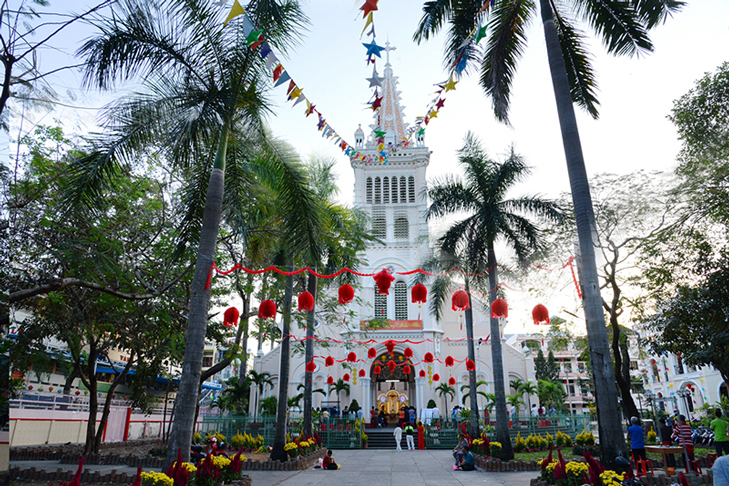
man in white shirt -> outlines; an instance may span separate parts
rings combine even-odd
[[[402,433],[402,429],[399,424],[398,424],[393,433],[396,443],[396,451],[402,451],[401,446]]]
[[[533,417],[537,417],[538,415],[538,408],[537,404],[532,404],[531,412],[531,416]]]
[[[511,405],[509,413],[510,413],[510,419],[513,421],[517,420],[517,410],[515,405]]]
[[[713,482],[714,486],[729,486],[729,455],[725,455],[716,459],[712,467],[713,478]]]

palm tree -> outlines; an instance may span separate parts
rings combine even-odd
[[[346,394],[346,396],[350,396],[350,384],[345,382],[341,377],[338,380],[329,386],[329,395],[333,391],[335,391],[335,395],[339,402],[339,395],[343,390]]]
[[[545,221],[561,221],[561,214],[555,203],[535,197],[506,198],[506,194],[514,185],[530,173],[522,158],[512,150],[508,158],[501,163],[490,160],[482,148],[478,139],[470,132],[466,135],[464,145],[458,152],[459,162],[465,173],[465,182],[450,175],[436,182],[426,191],[432,203],[426,213],[427,219],[443,218],[467,212],[468,216],[449,227],[439,241],[442,250],[448,253],[463,252],[463,257],[470,262],[470,267],[488,272],[490,305],[497,299],[498,269],[495,248],[497,241],[511,248],[520,263],[525,263],[531,254],[542,247],[541,230],[526,216],[533,216]],[[506,417],[506,404],[499,320],[492,317],[490,322],[492,358],[496,401],[496,439],[503,444],[502,457],[509,459],[513,456]]]
[[[228,409],[234,411],[238,411],[245,410],[247,406],[250,393],[250,389],[251,381],[249,376],[241,379],[237,376],[234,376],[226,381],[226,387],[221,394],[221,399],[219,404],[222,409]]]
[[[517,391],[522,395],[526,394],[528,406],[527,410],[531,410],[531,396],[537,393],[538,390],[536,385],[531,382],[524,382],[521,386]]]
[[[684,2],[677,0],[628,0],[624,2],[607,2],[595,0],[576,0],[565,2],[538,0],[544,29],[550,72],[554,90],[575,211],[581,256],[579,263],[584,305],[594,376],[601,442],[601,457],[605,465],[612,466],[615,458],[625,453],[625,443],[622,436],[614,375],[611,364],[591,230],[595,220],[573,103],[580,105],[594,117],[598,114],[594,74],[584,42],[585,37],[572,23],[573,12],[579,14],[600,37],[611,54],[628,55],[651,51],[653,47],[647,33],[683,6]],[[463,0],[450,2],[427,2],[423,8],[424,14],[414,36],[417,42],[428,39],[439,31],[447,20],[450,26],[446,43],[446,63],[450,65],[462,59],[468,63],[479,62],[479,49],[470,35],[489,14],[487,45],[481,60],[480,84],[491,98],[496,117],[508,124],[511,85],[518,61],[527,40],[525,28],[537,14],[537,2],[493,1],[490,10],[483,9],[483,0]]]
[[[520,411],[520,406],[524,404],[519,393],[515,393],[507,396],[507,403],[510,407],[514,405],[516,412],[517,417],[511,417],[511,421],[516,421],[518,417],[519,409]]]
[[[468,385],[461,385],[461,392],[463,393],[462,400],[463,405],[465,406],[467,400],[470,396],[470,384]],[[480,386],[486,386],[489,384],[485,381],[476,381],[476,389]],[[477,391],[476,394],[488,399],[488,396],[486,392]]]
[[[511,388],[518,392],[520,388],[523,384],[524,382],[522,379],[518,378],[516,379],[511,379],[509,383]]]
[[[264,162],[271,171],[259,175],[261,180],[280,178],[290,167],[275,150],[270,150],[261,117],[268,109],[264,93],[268,74],[258,51],[247,46],[243,23],[235,22],[223,29],[223,12],[214,0],[159,1],[125,0],[119,3],[114,16],[96,23],[101,33],[84,44],[78,53],[85,58],[85,79],[88,84],[104,89],[112,87],[117,79],[140,78],[146,91],[116,102],[106,111],[109,136],[102,143],[103,148],[79,163],[70,201],[91,203],[108,176],[123,171],[136,155],[154,151],[186,177],[195,177],[186,187],[187,212],[182,221],[183,248],[197,246],[197,256],[191,291],[183,370],[177,397],[176,415],[169,441],[165,467],[175,461],[178,448],[188,460],[194,422],[210,296],[207,279],[215,253],[220,222],[223,212],[232,219],[233,197],[243,202],[250,194],[247,190],[256,178],[246,178],[246,164]],[[278,49],[286,49],[296,30],[306,19],[295,0],[254,1],[245,9],[252,22],[266,33],[267,41]],[[300,194],[301,186],[283,184],[288,199]],[[304,218],[292,238],[309,233],[309,221]],[[228,188],[224,183],[226,172],[237,180]],[[235,214],[239,220],[246,221],[242,214]],[[301,206],[295,205],[289,208],[295,212]]]
[[[445,406],[443,416],[448,416],[448,395],[452,400],[455,395],[455,389],[451,386],[446,383],[441,383],[434,389],[440,396],[444,398],[444,402]]]
[[[258,400],[259,396],[263,394],[264,389],[265,385],[273,386],[272,375],[268,372],[258,372],[252,369],[248,372],[248,378],[252,384],[256,385],[256,394],[254,402],[253,413],[255,415],[259,414],[258,405]]]

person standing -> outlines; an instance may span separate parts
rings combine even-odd
[[[378,415],[377,411],[373,405],[370,412],[371,424],[371,428],[376,428],[378,424]]]
[[[715,419],[710,423],[710,427],[714,432],[714,438],[717,455],[721,456],[724,454],[729,454],[729,439],[727,436],[727,421],[722,417],[722,413],[720,409],[715,410]]]
[[[424,450],[425,448],[425,430],[423,425],[422,422],[418,422],[418,428],[417,426],[418,436],[418,449],[420,450]]]
[[[531,416],[533,417],[537,417],[538,415],[538,407],[536,403],[534,404],[532,404],[531,411]]]
[[[714,463],[712,467],[713,478],[713,482],[714,486],[729,486],[729,455],[718,458]]]
[[[670,419],[666,419],[662,424],[660,428],[661,441],[663,446],[671,446],[672,435],[673,431],[671,426],[672,424]],[[666,467],[671,471],[675,470],[675,458],[674,454],[666,454]]]
[[[409,451],[413,451],[415,450],[414,441],[414,428],[409,424],[408,423],[404,430],[406,435],[406,439],[407,445]]]
[[[396,442],[396,451],[402,451],[401,446],[402,433],[402,429],[399,424],[398,424],[395,429],[393,434]]]
[[[639,419],[636,417],[631,417],[631,421],[632,425],[627,429],[627,435],[631,442],[631,448],[634,461],[642,460],[646,460],[646,454],[644,440],[644,429],[639,424]]]
[[[681,443],[685,448],[689,460],[691,461],[695,460],[693,439],[692,438],[693,432],[690,425],[686,421],[686,417],[683,415],[679,415],[679,422],[674,431],[674,435],[678,437]]]

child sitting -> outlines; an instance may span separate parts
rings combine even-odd
[[[332,456],[332,450],[328,450],[327,453],[323,459],[322,466],[323,469],[331,470],[335,470],[339,469],[339,467],[336,463]]]

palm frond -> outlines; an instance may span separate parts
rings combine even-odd
[[[649,52],[653,50],[653,45],[648,36],[646,30],[639,20],[639,15],[631,4],[622,0],[605,0],[597,2],[590,0],[575,0],[577,10],[601,38],[609,53],[621,55],[632,55],[643,52]]]
[[[420,20],[412,39],[419,45],[424,40],[428,40],[438,32],[442,27],[445,21],[450,18],[450,11],[455,3],[451,0],[435,0],[425,2],[423,9],[423,15]]]
[[[686,2],[677,0],[632,0],[632,3],[641,20],[648,30],[649,30],[664,22],[670,16],[683,8]]]
[[[584,47],[585,41],[585,35],[571,24],[559,11],[555,10],[555,22],[564,60],[573,101],[588,112],[593,118],[597,119],[599,103],[596,96],[597,86],[596,78],[591,64],[589,55]]]
[[[486,94],[492,98],[492,104],[496,118],[504,123],[509,124],[510,91],[517,64],[526,46],[526,30],[531,18],[535,15],[536,5],[532,0],[520,0],[509,2],[495,2],[491,16],[489,35],[485,54],[482,61],[480,83]]]

